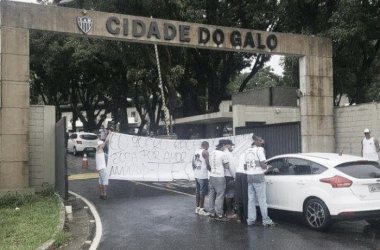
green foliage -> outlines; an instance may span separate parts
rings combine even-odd
[[[19,194],[8,194],[0,198],[0,224],[2,225],[0,228],[0,249],[10,249],[19,250],[36,249],[53,236],[57,228],[60,208],[58,198],[54,195],[46,196],[27,194],[23,195]]]
[[[314,35],[331,38],[333,43],[333,68],[334,96],[338,97],[344,94],[347,94],[352,103],[361,103],[375,100],[379,94],[378,85],[380,71],[376,70],[379,56],[380,44],[380,1],[333,0],[321,0],[295,1],[285,0],[280,2],[278,20],[277,31],[291,33],[299,33],[307,35]],[[285,63],[287,72],[290,72],[290,67],[287,60]]]
[[[54,236],[54,247],[58,249],[64,246],[68,241],[71,236],[71,232],[61,231]]]
[[[271,67],[268,66],[261,69],[259,69],[257,73],[249,80],[245,89],[245,90],[262,89],[260,88],[270,87],[281,86],[286,85],[286,84],[283,77],[276,74],[272,71]],[[243,79],[247,78],[248,73],[244,73],[233,80],[230,86],[229,93],[231,94],[237,91]]]
[[[22,206],[28,204],[32,203],[36,200],[36,196],[35,196],[31,194],[22,194],[12,193],[8,193],[1,197],[0,198],[0,208],[13,208]]]

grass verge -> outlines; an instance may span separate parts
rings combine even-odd
[[[0,198],[0,250],[6,249],[9,250],[32,250],[36,249],[52,237],[56,231],[59,222],[60,202],[58,198],[51,189],[38,194],[8,194]],[[57,235],[61,238],[62,238],[62,235]]]

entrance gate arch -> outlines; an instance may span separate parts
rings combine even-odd
[[[333,117],[332,44],[331,39],[323,38],[217,26],[150,18],[60,7],[24,3],[0,0],[0,190],[16,190],[29,188],[29,30],[38,30],[56,32],[89,37],[134,42],[240,52],[275,54],[300,57],[300,89],[304,94],[300,100],[302,152],[318,151],[323,152],[333,152],[335,148]]]

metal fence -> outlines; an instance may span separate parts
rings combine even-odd
[[[269,158],[280,154],[293,153],[298,153],[302,151],[301,144],[300,122],[293,122],[289,123],[273,124],[265,125],[261,125],[246,127],[237,127],[235,130],[237,135],[252,133],[261,137],[264,139],[265,143],[266,156]]]
[[[56,123],[55,128],[55,156],[56,154],[55,161],[55,188],[58,193],[63,199],[68,200],[68,181],[66,155],[66,147],[67,139],[65,135],[66,131],[66,117],[64,117]]]

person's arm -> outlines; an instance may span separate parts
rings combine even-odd
[[[98,146],[97,149],[97,153],[103,153],[104,147],[105,147],[105,143],[104,142]]]
[[[229,169],[229,163],[227,162],[225,163],[223,163],[224,170],[225,169]]]
[[[380,150],[379,143],[377,139],[374,139],[375,147],[376,147],[376,151],[379,152]]]
[[[109,140],[111,136],[112,132],[110,130],[109,133],[108,133],[106,138],[104,142],[105,145],[108,141],[109,143]]]
[[[207,170],[210,171],[211,171],[211,167],[209,161],[209,152],[207,150],[203,150],[202,155],[205,160]]]
[[[264,148],[260,147],[259,147],[257,152],[260,163],[260,165],[263,170],[266,170],[267,168],[265,153]]]
[[[224,169],[229,169],[229,161],[228,157],[225,152],[223,152],[222,161]]]
[[[234,179],[236,178],[236,159],[230,166],[230,171]]]
[[[361,155],[363,158],[363,141],[361,141],[361,146],[362,144],[361,149]]]

